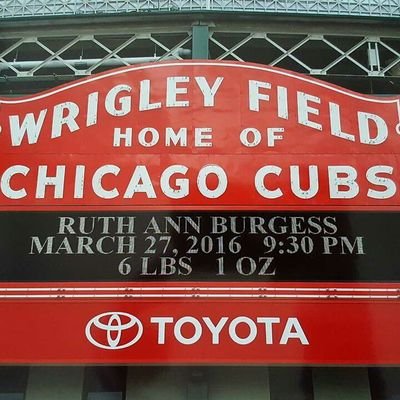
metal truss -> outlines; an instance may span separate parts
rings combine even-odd
[[[349,37],[319,34],[292,35],[288,34],[270,34],[263,32],[255,32],[237,36],[234,44],[229,34],[214,32],[210,36],[210,41],[213,45],[214,58],[219,60],[226,59],[234,59],[240,61],[251,61],[286,68],[311,75],[346,75],[375,77],[400,76],[400,37],[394,38],[371,36],[357,36]]]
[[[220,60],[226,59],[254,62],[282,67],[311,75],[324,76],[334,75],[374,77],[389,77],[400,76],[400,37],[352,36],[340,36],[329,34],[285,34],[261,32],[222,32],[215,29],[209,34],[209,46],[210,58]],[[170,59],[181,59],[190,55],[192,35],[190,31],[181,32],[147,33],[93,35],[80,35],[64,37],[22,37],[0,41],[0,76],[8,78],[12,77],[69,76],[83,76],[124,65]]]
[[[312,14],[325,15],[337,15],[381,17],[400,17],[400,0],[274,0],[100,0],[0,0],[0,18],[39,16],[112,13],[140,12],[156,10],[161,11],[214,10],[248,12]]]
[[[117,34],[104,36],[86,35],[80,35],[68,37],[25,37],[0,41],[0,76],[9,77],[35,77],[51,75],[58,76],[83,76],[102,71],[106,69],[137,63],[160,61],[168,59],[182,59],[182,55],[191,54],[189,50],[183,50],[191,40],[190,32],[178,32],[173,34],[167,33],[163,34],[139,33],[128,35]]]

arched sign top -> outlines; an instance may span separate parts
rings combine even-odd
[[[223,153],[281,153],[290,149],[290,153],[339,152],[384,152],[381,147],[388,147],[387,152],[396,152],[396,144],[391,137],[400,131],[400,98],[385,98],[362,95],[306,76],[274,67],[245,63],[217,61],[182,61],[126,67],[103,73],[38,94],[16,99],[0,99],[0,119],[2,148],[9,151],[42,152],[91,153],[103,153],[111,150],[118,153],[171,153],[204,152],[203,147],[212,147]],[[215,132],[207,144],[196,144],[193,129],[209,127]],[[259,131],[262,137],[267,128],[282,129],[284,139],[278,139],[270,132],[268,142],[259,143]],[[132,130],[131,140],[120,140],[127,128]]]

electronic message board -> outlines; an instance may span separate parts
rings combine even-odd
[[[0,99],[0,313],[19,322],[0,334],[4,344],[25,341],[31,351],[12,350],[0,356],[0,362],[107,363],[239,363],[242,356],[248,363],[345,364],[399,364],[400,348],[396,342],[400,327],[395,321],[400,305],[398,298],[400,275],[398,266],[400,213],[400,99],[363,95],[289,71],[254,64],[220,61],[182,61],[133,66],[113,70],[27,97]],[[66,338],[49,337],[52,329],[72,332]],[[23,326],[29,327],[30,338],[24,336]],[[38,343],[49,343],[46,352]],[[371,333],[360,339],[361,330]]]

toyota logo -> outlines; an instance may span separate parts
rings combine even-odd
[[[94,317],[87,323],[85,331],[86,336],[90,343],[97,347],[104,349],[111,350],[123,349],[131,346],[140,340],[143,333],[143,326],[140,320],[136,317],[130,314],[123,312],[105,312]]]

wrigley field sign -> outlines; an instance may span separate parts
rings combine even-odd
[[[399,162],[396,152],[399,140],[399,98],[374,98],[353,93],[328,84],[278,69],[247,64],[220,62],[179,62],[125,68],[105,73],[26,98],[0,101],[1,156],[0,205],[3,209],[47,209],[54,206],[75,207],[140,209],[144,207],[237,208],[249,209],[327,207],[399,207]]]

